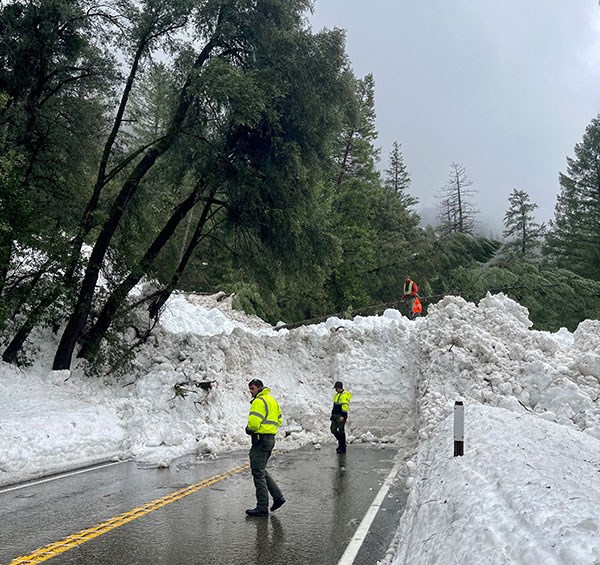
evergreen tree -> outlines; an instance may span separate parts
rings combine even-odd
[[[524,255],[540,245],[540,241],[545,229],[545,225],[537,223],[532,212],[538,207],[537,204],[531,202],[527,192],[514,189],[509,197],[509,208],[505,214],[504,221],[505,230],[503,232],[504,237],[514,238],[507,246],[516,248],[520,254]]]
[[[339,139],[337,163],[339,172],[335,182],[335,193],[333,202],[332,227],[339,245],[339,255],[326,284],[328,295],[334,311],[340,312],[370,306],[375,301],[392,300],[398,297],[400,285],[414,250],[414,243],[417,236],[418,215],[409,212],[397,194],[386,187],[376,167],[379,151],[374,144],[377,138],[375,123],[375,84],[372,76],[368,75],[363,79],[355,79],[349,72],[348,79],[350,90],[345,116],[345,127]]]
[[[375,267],[374,246],[375,233],[371,223],[374,216],[373,195],[382,182],[375,165],[378,157],[378,150],[374,145],[377,135],[375,124],[375,86],[372,74],[358,80],[348,68],[345,74],[346,100],[343,116],[343,126],[331,154],[335,175],[331,180],[333,195],[330,223],[337,242],[336,250],[338,254],[325,285],[333,311],[344,311],[368,302],[369,298],[364,283],[364,274]]]
[[[456,233],[467,234],[473,235],[478,223],[475,218],[478,211],[470,200],[470,196],[477,191],[469,188],[473,183],[468,179],[465,169],[462,165],[456,163],[452,163],[449,179],[447,185],[441,189],[438,197],[441,199],[438,216],[439,224],[437,228],[440,233],[444,235]]]
[[[163,302],[174,285],[184,283],[184,273],[200,250],[207,257],[206,279],[210,284],[252,287],[254,281],[270,283],[257,285],[269,297],[275,289],[291,287],[298,272],[311,272],[310,284],[324,296],[322,281],[327,275],[328,260],[338,250],[327,214],[333,201],[332,186],[323,180],[323,171],[330,171],[332,150],[351,97],[345,97],[348,72],[342,34],[339,30],[313,35],[303,17],[310,4],[309,0],[232,0],[200,3],[184,0],[165,3],[152,0],[129,2],[107,3],[100,12],[89,12],[100,18],[88,30],[88,37],[102,37],[108,54],[112,48],[126,70],[120,92],[111,92],[107,80],[103,85],[115,98],[101,109],[90,95],[95,93],[92,81],[78,92],[82,103],[93,100],[96,106],[88,110],[89,117],[107,119],[93,128],[84,118],[69,125],[75,133],[81,125],[95,143],[83,175],[78,175],[77,209],[70,213],[65,239],[71,243],[70,251],[63,245],[64,258],[50,288],[16,335],[4,359],[11,361],[43,310],[53,304],[63,313],[75,303],[53,365],[57,368],[68,368],[74,347],[86,342],[93,350],[117,310],[123,305],[127,289],[145,274],[158,274],[165,287],[160,297]],[[16,209],[20,173],[26,168],[28,153],[3,146],[0,162],[0,186],[12,197],[12,209],[0,203],[3,228]],[[168,68],[168,80],[161,65],[147,66],[155,51],[179,56]],[[24,6],[77,6],[78,0],[41,1],[25,4],[14,1],[15,14]],[[82,281],[78,280],[83,241],[94,244]],[[97,292],[96,280],[110,261],[109,291]],[[0,117],[6,117],[16,105],[1,92]],[[71,281],[73,294],[67,296],[59,291],[60,279]],[[186,34],[175,33],[186,24],[194,39],[179,49]],[[78,171],[60,162],[64,176]],[[198,285],[198,277],[188,276],[187,285]],[[27,40],[12,29],[9,37]],[[14,229],[5,240],[19,239]],[[79,143],[77,149],[84,153],[87,145]],[[345,163],[355,171],[351,158]],[[9,79],[12,70],[3,65]],[[9,249],[2,266],[8,265]],[[54,152],[60,146],[49,142]]]
[[[51,320],[53,324],[60,313],[60,301],[55,299],[71,292],[57,274],[68,268],[69,239],[76,228],[79,216],[85,205],[92,164],[98,153],[98,137],[103,128],[106,94],[114,83],[110,57],[95,45],[92,31],[97,12],[87,10],[79,0],[36,0],[29,2],[8,2],[0,8],[0,152],[3,156],[0,173],[0,221],[2,228],[0,247],[0,267],[3,305],[10,310],[13,320],[26,321],[18,331],[20,337],[12,343],[12,353],[3,356],[5,361],[11,361],[34,324]],[[13,269],[13,280],[6,285],[6,274],[11,263],[14,247],[17,243],[22,248],[37,250],[44,258],[23,274]],[[50,313],[42,315],[49,306]]]
[[[373,145],[378,135],[375,125],[375,84],[373,75],[368,74],[362,79],[356,79],[349,70],[346,75],[349,93],[346,109],[346,127],[340,139],[341,145],[341,150],[338,156],[338,170],[337,183],[340,187],[347,177],[362,178],[373,180],[378,177],[375,165],[379,157],[379,150]]]
[[[556,206],[554,220],[550,222],[549,232],[546,238],[545,250],[558,264],[584,277],[600,280],[600,116],[593,119],[586,129],[582,142],[575,145],[573,158],[567,157],[567,173],[560,173],[559,180],[561,187]]]
[[[397,194],[401,202],[405,208],[410,208],[418,203],[418,199],[408,194],[408,190],[410,186],[411,180],[409,173],[404,162],[400,144],[395,140],[389,158],[389,168],[385,170],[385,186]]]
[[[430,291],[433,295],[454,294],[463,294],[470,291],[470,285],[461,281],[457,283],[455,273],[460,269],[477,269],[494,257],[501,245],[499,241],[479,236],[472,236],[467,234],[455,233],[442,236],[439,232],[430,228],[425,231],[423,242],[420,246],[418,258],[418,271],[421,275],[421,282],[426,281]]]
[[[596,319],[600,318],[600,282],[586,279],[566,270],[531,263],[513,255],[497,260],[493,260],[484,265],[460,267],[454,270],[448,278],[448,284],[457,289],[463,290],[462,295],[466,300],[475,302],[485,297],[488,292],[497,293],[502,292],[528,309],[530,318],[537,330],[556,331],[565,326],[573,332],[582,320],[590,318]]]
[[[135,147],[156,141],[165,130],[173,108],[175,94],[177,87],[175,82],[177,73],[163,61],[156,62],[151,61],[134,86],[134,94],[127,109],[127,122],[131,124],[131,135],[127,144]]]
[[[4,132],[2,142],[5,151],[17,151],[23,160],[21,185],[23,195],[30,204],[29,228],[27,232],[14,233],[14,237],[24,243],[24,239],[44,231],[48,226],[55,234],[57,225],[62,229],[71,229],[83,205],[86,193],[82,188],[82,180],[87,178],[91,161],[96,155],[97,132],[103,125],[101,117],[104,110],[104,91],[110,87],[113,76],[110,67],[110,59],[94,46],[89,37],[92,27],[92,18],[77,0],[36,1],[26,3],[12,2],[0,8],[0,90],[4,91],[5,101],[0,107],[0,127]]]
[[[96,243],[79,298],[82,309],[77,307],[64,334],[55,359],[55,367],[68,363],[74,342],[84,343],[79,355],[93,356],[98,344],[129,290],[151,266],[183,218],[199,202],[199,209],[171,275],[150,306],[151,316],[158,315],[173,289],[179,287],[185,273],[203,242],[219,238],[241,257],[240,264],[261,263],[275,269],[276,262],[283,263],[293,255],[302,259],[328,248],[319,234],[314,217],[320,165],[337,122],[327,117],[340,105],[339,87],[340,69],[345,60],[341,33],[331,32],[313,36],[304,26],[300,10],[305,4],[276,0],[268,0],[246,6],[244,17],[217,4],[218,15],[212,14],[218,24],[196,62],[192,64],[182,90],[176,92],[176,109],[167,122],[167,135],[160,137],[149,152],[133,169],[115,202],[126,202],[126,208],[112,211]],[[172,160],[196,179],[192,193],[183,199],[149,245],[139,264],[113,291],[92,328],[79,338],[80,325],[91,305],[90,283],[97,274],[97,266],[106,250],[113,233],[121,230],[136,198],[154,182],[156,174],[166,172],[166,186],[176,188]],[[224,241],[225,229],[239,239]],[[239,49],[229,49],[230,44],[240,45]],[[168,151],[169,159],[161,158]]]

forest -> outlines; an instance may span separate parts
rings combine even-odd
[[[535,329],[555,331],[564,326],[573,331],[585,318],[600,318],[600,116],[590,122],[558,177],[560,190],[553,219],[546,225],[535,220],[536,205],[525,190],[513,188],[505,207],[503,241],[482,236],[477,218],[477,193],[462,163],[449,163],[448,183],[440,189],[437,225],[423,225],[418,213],[419,195],[411,192],[410,164],[405,162],[399,141],[385,157],[376,145],[375,110],[376,83],[373,75],[356,76],[348,59],[343,30],[312,31],[308,22],[311,0],[28,0],[11,0],[0,6],[0,310],[2,359],[18,365],[32,361],[28,340],[35,328],[49,328],[58,336],[53,369],[69,369],[76,357],[96,366],[122,362],[125,352],[147,339],[173,291],[235,294],[235,306],[274,324],[281,320],[289,324],[330,315],[350,316],[399,303],[406,273],[417,282],[424,309],[449,293],[475,302],[490,292],[503,292],[527,308]]]

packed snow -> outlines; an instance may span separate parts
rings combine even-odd
[[[137,349],[133,368],[123,375],[85,376],[82,365],[61,373],[48,370],[57,336],[41,331],[31,339],[29,355],[36,362],[28,368],[0,365],[0,486],[100,461],[127,458],[162,466],[191,451],[210,458],[248,444],[244,431],[248,407],[247,381],[261,378],[280,402],[285,420],[278,436],[278,448],[291,449],[312,443],[316,449],[335,442],[328,429],[334,381],[341,380],[353,396],[347,430],[350,442],[395,443],[404,466],[397,481],[406,481],[408,500],[395,538],[381,564],[600,564],[600,321],[585,320],[573,334],[564,329],[554,334],[532,330],[527,310],[502,294],[488,296],[477,305],[452,296],[429,308],[428,315],[411,322],[392,309],[380,316],[337,319],[292,330],[274,328],[262,320],[231,310],[231,298],[222,294],[210,296],[175,294],[148,342]],[[463,457],[453,457],[453,410],[457,399],[465,406],[465,449]]]

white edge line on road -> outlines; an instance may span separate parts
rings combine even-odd
[[[127,462],[128,460],[119,461],[101,464],[69,472],[63,473],[46,478],[37,480],[33,480],[25,483],[10,487],[4,488],[0,488],[0,494],[21,489],[35,485],[44,483],[79,474],[84,473],[103,468]]]
[[[364,517],[337,565],[352,565],[357,554],[361,546],[378,511],[400,468],[402,462],[399,458],[395,463],[370,507]]]

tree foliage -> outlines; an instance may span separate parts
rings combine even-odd
[[[313,33],[306,22],[309,0],[109,0],[100,4],[84,0],[12,0],[0,7],[0,314],[5,361],[17,362],[31,330],[42,323],[63,331],[54,362],[55,369],[69,368],[75,352],[86,359],[119,359],[120,333],[133,324],[137,336],[146,336],[174,289],[202,292],[236,292],[236,303],[272,322],[293,321],[360,309],[399,299],[404,275],[410,272],[424,296],[455,292],[477,300],[493,287],[520,286],[520,278],[542,288],[541,277],[552,281],[551,298],[569,282],[581,292],[596,293],[593,282],[549,266],[533,266],[510,255],[495,259],[500,242],[474,236],[476,210],[470,199],[474,192],[462,166],[453,163],[449,182],[442,194],[440,230],[420,228],[401,147],[395,142],[383,175],[379,171],[373,75],[357,78],[348,62],[342,30]],[[595,274],[597,242],[596,123],[592,124],[561,182],[563,187],[549,249],[560,266],[572,262],[583,276]],[[521,251],[529,251],[536,237],[527,194],[514,190],[506,218],[507,236],[513,236]],[[544,308],[543,295],[522,291],[536,324],[554,326],[562,316],[572,326],[584,307],[565,316],[562,303],[551,316]],[[145,278],[151,281],[141,303],[130,299],[131,290]],[[15,260],[27,255],[32,258],[25,267]],[[592,298],[584,306],[595,313]],[[573,243],[583,242],[581,253]]]
[[[556,204],[554,220],[550,222],[549,232],[546,238],[545,252],[559,265],[585,277],[600,281],[600,117],[595,117],[586,128],[582,142],[575,145],[575,157],[567,157],[567,173],[561,173],[559,179],[561,190]]]
[[[462,282],[455,280],[454,273],[459,270],[477,268],[492,259],[501,246],[500,242],[487,238],[458,233],[445,236],[440,236],[436,231],[429,229],[426,233],[418,255],[418,271],[422,280],[414,277],[417,282],[421,282],[420,288],[423,294],[443,295],[448,294],[462,294],[469,291],[469,286],[462,286]]]
[[[338,244],[339,254],[326,283],[330,301],[335,311],[348,311],[370,305],[375,300],[391,300],[399,298],[401,282],[413,251],[412,244],[417,234],[418,217],[410,212],[398,194],[386,187],[376,167],[380,151],[375,145],[377,134],[375,123],[375,84],[371,74],[359,80],[348,75],[347,79],[351,89],[351,95],[347,97],[344,127],[337,143],[338,153],[333,154],[339,169],[334,186],[335,190],[332,206],[332,225]]]
[[[92,37],[93,17],[80,2],[65,0],[38,0],[7,3],[0,8],[0,148],[4,156],[0,174],[0,207],[2,218],[2,235],[0,258],[0,270],[3,274],[2,301],[13,319],[19,314],[27,317],[26,326],[31,327],[40,321],[54,319],[54,299],[69,294],[55,274],[68,264],[70,234],[76,229],[78,216],[84,208],[93,160],[97,155],[97,139],[102,127],[106,100],[105,91],[110,88],[114,75],[111,57],[95,46]],[[27,270],[19,273],[12,269],[15,245],[36,250],[45,258],[31,263]]]
[[[388,159],[389,165],[385,172],[385,186],[397,194],[404,207],[408,209],[415,206],[418,202],[418,198],[410,195],[408,191],[411,182],[411,178],[405,163],[400,144],[395,140]]]
[[[552,268],[520,260],[507,259],[496,261],[474,268],[461,267],[452,273],[452,283],[458,287],[466,290],[461,294],[466,300],[477,301],[485,296],[487,292],[497,293],[502,292],[527,308],[535,330],[558,331],[562,326],[574,332],[581,320],[589,318],[600,318],[600,282],[585,279],[567,270]]]
[[[537,204],[531,202],[527,192],[514,189],[509,197],[509,208],[505,214],[504,221],[505,229],[502,235],[512,239],[507,246],[511,248],[516,248],[521,255],[527,254],[540,245],[540,241],[545,229],[545,225],[537,223],[532,212],[537,208]]]
[[[307,27],[303,16],[310,3],[299,0],[224,1],[159,3],[149,0],[140,3],[110,2],[104,5],[102,15],[95,23],[107,38],[116,29],[123,60],[129,65],[111,111],[104,114],[103,141],[98,138],[91,158],[97,160],[96,172],[81,180],[80,207],[68,215],[74,233],[70,257],[78,260],[84,239],[93,245],[81,279],[77,275],[76,264],[67,260],[64,281],[76,295],[55,359],[54,368],[68,368],[77,343],[85,345],[79,353],[95,350],[130,289],[142,276],[157,273],[164,284],[151,304],[151,313],[156,316],[172,290],[182,283],[190,265],[203,263],[225,281],[236,276],[258,281],[291,281],[290,275],[328,259],[334,247],[329,223],[322,221],[333,191],[322,171],[329,171],[332,149],[341,127],[342,114],[348,109],[344,85],[347,75],[343,36],[338,30],[314,35]],[[151,64],[151,54],[159,49],[176,55],[169,67]],[[108,301],[96,289],[101,270],[109,277]],[[53,291],[34,308],[37,315],[59,296]],[[192,40],[185,43],[174,32],[186,26]],[[227,271],[212,266],[223,257]],[[31,328],[37,316],[29,316],[24,327]],[[174,245],[178,253],[168,255]]]

